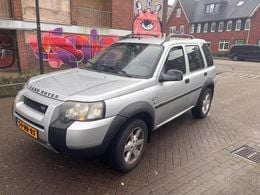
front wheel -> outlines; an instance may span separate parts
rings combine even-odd
[[[199,99],[196,106],[191,110],[194,117],[199,118],[205,118],[207,116],[211,106],[213,95],[213,93],[211,89],[209,88],[207,88],[202,94],[199,98]]]
[[[129,121],[122,129],[116,137],[109,149],[108,152],[107,157],[108,155],[110,165],[120,172],[126,172],[130,171],[136,167],[140,161],[144,151],[147,141],[148,133],[148,129],[146,123],[142,120],[138,119],[134,119],[134,120]]]

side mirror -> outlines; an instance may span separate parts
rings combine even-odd
[[[183,75],[182,71],[171,69],[173,70],[168,70],[166,74],[162,73],[159,78],[159,82],[172,81],[182,81],[183,79]]]

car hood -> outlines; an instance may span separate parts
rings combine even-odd
[[[53,73],[48,74],[34,77],[30,80],[27,86],[30,90],[34,92],[50,98],[56,99],[64,101],[70,100],[79,101],[99,101],[108,99],[130,93],[147,87],[145,80],[125,77],[107,74],[91,71],[76,68],[64,71],[60,71]]]

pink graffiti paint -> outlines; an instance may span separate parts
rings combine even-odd
[[[161,4],[158,4],[153,12],[152,7],[152,0],[147,0],[147,8],[146,10],[142,10],[142,5],[140,1],[137,1],[136,4],[136,8],[138,12],[138,13],[134,20],[133,27],[133,33],[136,34],[144,34],[151,35],[162,36],[162,31],[161,22],[159,17],[159,13],[161,9]]]
[[[11,40],[7,35],[0,33],[0,68],[6,68],[10,66],[14,63],[15,58],[15,54],[13,49],[13,45]]]
[[[62,28],[58,28],[53,31],[47,32],[42,34],[43,56],[44,61],[49,63],[50,67],[55,68],[60,68],[64,64],[70,65],[72,67],[77,67],[77,63],[86,63],[88,59],[92,57],[102,50],[118,40],[118,36],[102,36],[104,37],[98,35],[94,28],[89,36],[85,35],[81,35],[75,34],[64,35]],[[36,36],[34,35],[28,37],[29,42],[30,46],[34,52],[37,59],[38,57],[38,48]]]

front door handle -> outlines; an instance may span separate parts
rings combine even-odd
[[[185,84],[187,84],[191,81],[188,79],[187,79],[185,80]]]

